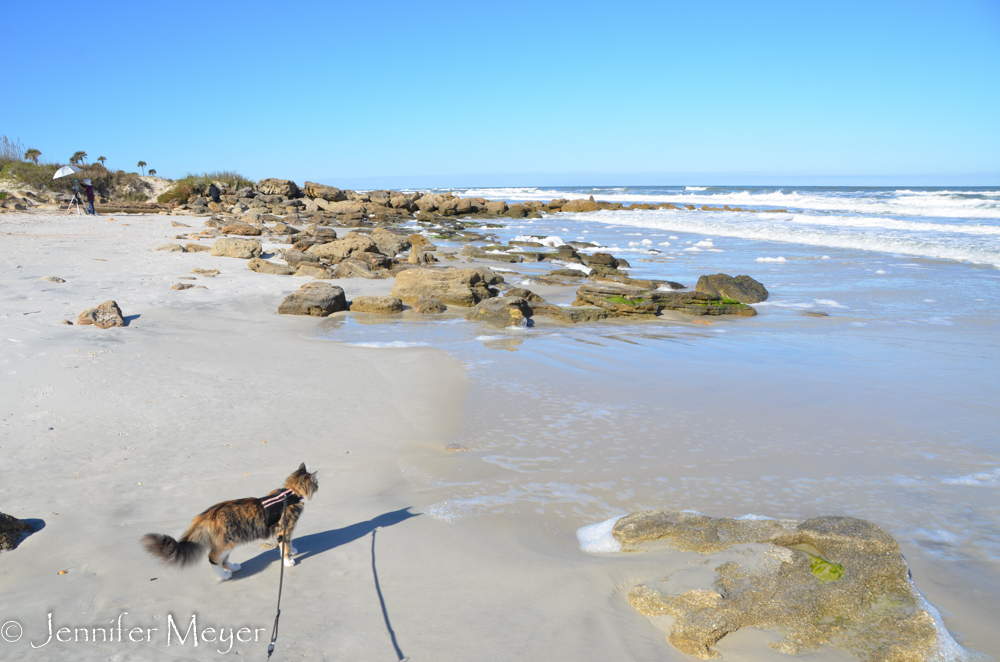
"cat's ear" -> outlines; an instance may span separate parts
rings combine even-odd
[[[311,478],[315,478],[317,476],[318,472],[318,470],[309,475]]]
[[[303,472],[303,473],[307,472],[306,465],[305,463],[301,463],[298,469],[299,472]]]

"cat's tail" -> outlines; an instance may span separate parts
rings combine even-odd
[[[165,564],[183,567],[195,562],[209,544],[209,533],[201,522],[195,522],[179,541],[169,536],[161,534],[148,534],[142,538],[142,542],[147,551],[160,558]]]

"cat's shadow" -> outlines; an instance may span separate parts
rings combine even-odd
[[[299,537],[293,537],[293,546],[298,552],[295,561],[302,562],[309,558],[366,536],[378,528],[384,528],[397,524],[420,514],[411,512],[409,507],[385,513],[370,520],[360,522],[341,528]],[[279,549],[271,549],[263,552],[241,563],[241,569],[232,575],[234,580],[249,577],[263,570],[273,563],[279,561]]]

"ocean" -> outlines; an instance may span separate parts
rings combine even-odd
[[[400,459],[400,469],[425,498],[425,514],[458,525],[469,518],[493,517],[527,527],[554,527],[576,546],[576,531],[640,509],[692,510],[720,517],[756,516],[803,519],[823,515],[848,515],[872,520],[898,539],[913,572],[915,585],[961,630],[989,632],[985,615],[1000,610],[1000,188],[576,187],[453,190],[458,195],[513,201],[587,197],[614,202],[737,207],[755,211],[625,210],[554,214],[487,229],[504,243],[519,236],[543,237],[550,246],[573,240],[629,260],[633,277],[668,279],[692,287],[702,273],[749,274],[771,292],[754,317],[698,325],[666,321],[618,322],[494,331],[458,319],[381,323],[347,318],[322,324],[318,335],[341,343],[374,347],[433,346],[463,359],[470,384],[462,428],[441,445],[456,444],[470,451],[432,459],[416,455]],[[526,287],[552,265],[497,265],[509,283]],[[552,302],[569,305],[573,287]]]

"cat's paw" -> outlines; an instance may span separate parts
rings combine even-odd
[[[238,572],[241,568],[241,564],[233,562],[229,562],[231,563],[227,563],[226,570],[233,572]]]
[[[289,558],[285,558],[284,561],[284,565],[287,567],[291,567],[295,565],[296,565],[296,561],[293,559]]]

